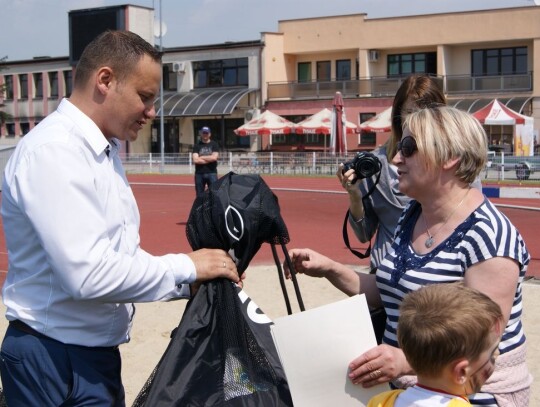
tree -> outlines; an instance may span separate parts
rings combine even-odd
[[[8,118],[12,118],[10,117],[12,116],[2,110],[4,106],[4,105],[1,101],[0,104],[0,127],[4,125],[4,124]],[[7,56],[3,56],[5,57],[0,58],[0,73],[4,68],[5,70],[5,65],[2,64],[7,60]],[[0,94],[3,94],[6,86],[4,82],[0,87]]]

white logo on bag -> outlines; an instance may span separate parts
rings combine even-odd
[[[256,303],[248,297],[246,293],[242,290],[238,292],[239,299],[244,305],[246,301],[250,300],[247,306],[247,314],[250,319],[255,323],[260,324],[265,324],[272,323],[272,321],[266,314],[262,313]],[[259,309],[260,313],[257,312]]]
[[[227,231],[232,238],[238,241],[243,237],[244,231],[244,222],[240,213],[237,209],[229,205],[225,211],[225,223]],[[229,220],[232,220],[233,225],[229,225]]]

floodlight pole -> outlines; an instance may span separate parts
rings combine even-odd
[[[160,93],[160,152],[161,156],[160,165],[160,173],[163,174],[164,172],[164,123],[163,100],[164,85],[163,70],[163,61],[161,58],[161,70]],[[163,53],[162,39],[163,35],[162,30],[163,25],[162,22],[162,2],[163,1],[159,0],[159,19],[160,29],[159,27],[160,39],[159,44],[160,52]]]

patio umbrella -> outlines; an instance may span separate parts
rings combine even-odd
[[[332,111],[326,108],[325,108],[320,111],[300,122],[295,125],[295,130],[297,134],[321,134],[330,135],[332,126]],[[358,126],[351,122],[345,120],[344,127],[344,134],[354,134]]]
[[[266,110],[259,116],[249,121],[235,130],[233,131],[239,136],[261,135],[280,134],[289,134],[293,129],[295,125],[294,123],[268,110]]]
[[[391,132],[391,115],[392,107],[388,107],[388,108],[379,113],[375,116],[365,121],[359,125],[360,130],[366,132]]]
[[[345,120],[345,116],[342,96],[340,92],[336,92],[333,103],[333,107],[331,124],[331,128],[330,149],[332,153],[342,154],[347,153],[347,147],[346,138],[344,134]]]

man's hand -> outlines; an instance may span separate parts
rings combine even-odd
[[[188,254],[187,254],[195,264],[196,270],[196,282],[201,282],[221,277],[229,279],[238,284],[241,280],[235,264],[231,257],[224,251],[220,249],[201,249]]]

